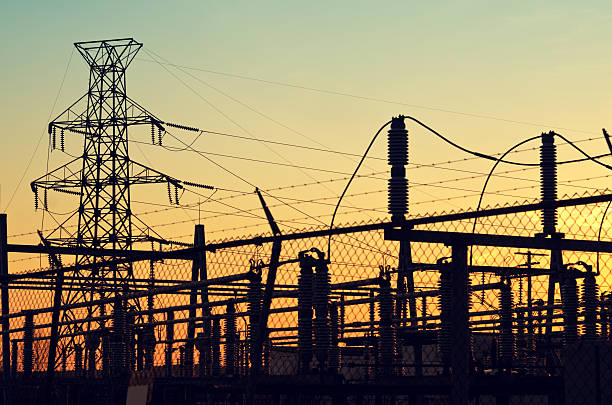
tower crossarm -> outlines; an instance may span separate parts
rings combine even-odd
[[[65,130],[86,135],[91,132],[93,123],[87,117],[87,93],[60,114],[52,121],[48,124],[48,133],[50,134],[55,130]],[[163,131],[162,121],[135,101],[126,96],[125,99],[125,116],[122,116],[120,120],[116,118],[108,117],[105,119],[96,120],[95,124],[104,126],[121,125],[129,126],[138,125],[155,125],[159,130]]]
[[[130,161],[131,168],[130,185],[135,184],[146,184],[169,183],[180,189],[184,188],[183,187],[181,180],[175,178],[166,174],[134,161]]]
[[[31,182],[32,191],[36,193],[36,189],[42,189],[53,190],[66,193],[79,195],[82,183],[81,168],[81,157],[78,157]]]

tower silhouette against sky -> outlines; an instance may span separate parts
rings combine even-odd
[[[132,213],[130,206],[131,186],[136,184],[157,183],[168,183],[181,188],[178,180],[131,160],[129,156],[128,127],[136,125],[150,125],[152,131],[164,131],[160,120],[126,95],[126,70],[143,44],[131,38],[74,43],[90,67],[88,92],[68,108],[49,124],[49,133],[53,140],[59,135],[63,146],[64,131],[84,136],[83,155],[31,182],[32,189],[38,198],[41,189],[45,193],[49,190],[79,195],[80,202],[74,215],[78,215],[78,227],[76,235],[60,237],[57,230],[46,237],[51,244],[84,247],[122,249],[131,249],[134,243],[148,240],[147,229]],[[82,263],[95,259],[82,255],[78,261]]]
[[[54,191],[79,196],[79,206],[60,226],[44,237],[46,244],[73,247],[131,250],[135,243],[147,241],[151,230],[133,214],[130,205],[132,186],[138,184],[167,183],[169,187],[182,188],[180,181],[132,160],[129,155],[128,128],[137,125],[150,125],[154,143],[157,135],[159,143],[164,129],[160,120],[126,95],[126,70],[143,44],[131,38],[74,43],[76,48],[90,66],[88,91],[49,124],[48,129],[53,147],[63,148],[66,134],[84,136],[83,155],[31,182],[37,205],[41,196],[43,208],[47,210],[47,191]],[[78,270],[70,275],[85,282],[85,288],[64,290],[61,299],[63,305],[83,300],[108,297],[128,292],[133,274],[131,264],[113,265],[101,264],[114,257],[98,257],[81,255],[75,258],[76,264],[91,264],[97,262],[101,265],[88,270]],[[102,306],[87,308],[89,318],[104,314],[108,311]],[[76,232],[71,233],[65,224],[76,219],[78,215],[78,226]],[[65,357],[74,345],[64,341],[63,347]],[[63,312],[63,319],[71,319],[75,315],[69,310]],[[100,330],[105,329],[105,321],[98,321]],[[88,329],[93,326],[88,322]],[[72,328],[67,325],[64,330]],[[96,342],[92,347],[98,347]]]

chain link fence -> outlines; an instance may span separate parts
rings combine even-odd
[[[195,260],[176,258],[138,260],[97,277],[88,270],[65,272],[53,377],[58,381],[110,381],[121,375],[131,385],[153,385],[160,379],[225,379],[225,385],[205,389],[198,403],[239,403],[249,396],[263,403],[272,399],[285,403],[299,397],[314,403],[368,403],[442,404],[451,403],[496,404],[606,403],[611,375],[606,364],[611,352],[611,257],[609,253],[571,251],[553,252],[545,250],[489,246],[467,246],[465,251],[444,244],[385,240],[384,227],[356,232],[351,230],[372,223],[343,227],[350,231],[332,235],[330,260],[321,252],[327,252],[328,236],[298,237],[283,241],[274,267],[273,243],[249,243],[207,251],[199,268]],[[49,351],[53,322],[53,306],[58,277],[52,275],[23,277],[10,281],[10,370],[4,372],[20,384],[49,376]],[[542,229],[538,211],[419,225],[416,230],[522,236],[532,236]],[[609,202],[558,208],[559,230],[568,239],[610,241],[612,237],[607,215]],[[273,289],[266,290],[272,266],[275,272]],[[458,316],[460,305],[466,305],[465,320]],[[207,244],[230,245],[228,239]],[[562,276],[550,270],[556,266],[562,268]],[[465,259],[466,267],[454,265]],[[164,247],[178,251],[186,247]],[[465,291],[465,300],[456,299]]]

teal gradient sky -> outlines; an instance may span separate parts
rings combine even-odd
[[[161,118],[215,131],[361,153],[377,128],[394,114],[413,114],[463,145],[487,153],[500,152],[523,139],[554,128],[571,139],[600,138],[602,127],[611,126],[612,6],[608,1],[579,2],[559,1],[508,2],[473,1],[389,2],[341,1],[315,2],[280,1],[98,2],[4,2],[0,11],[2,78],[0,105],[3,146],[0,150],[1,210],[9,213],[9,234],[29,232],[41,227],[41,214],[34,211],[29,182],[46,171],[48,140],[44,138],[8,209],[8,202],[45,127],[73,48],[72,42],[130,36],[174,64],[398,102],[373,101],[262,83],[194,70],[169,69],[191,87],[191,91],[142,50],[128,70],[128,94]],[[297,150],[205,135],[193,145],[201,150],[322,168],[343,173],[354,170],[355,160]],[[193,154],[170,152],[149,145],[132,146],[132,158],[159,168],[174,176],[234,190],[253,191],[249,186]],[[219,157],[213,159],[261,188],[270,188],[333,178],[341,175],[265,165]],[[411,161],[427,163],[466,158],[419,128],[411,127]],[[74,52],[52,118],[84,93],[87,85],[87,68],[81,57]],[[385,193],[348,198],[346,205],[379,209],[365,215],[345,215],[345,221],[384,217]],[[275,194],[282,198],[307,199],[336,196],[345,183],[337,182],[325,187],[282,190]],[[416,188],[410,200],[416,202],[467,194],[461,190]],[[460,172],[413,170],[410,181],[424,183],[459,177]],[[415,213],[476,205],[477,196],[451,202],[424,204],[411,208]],[[561,170],[562,180],[606,174],[592,165],[585,164]],[[177,210],[151,217],[150,224],[197,219],[198,212]],[[211,231],[258,223],[247,218],[229,217],[205,222]],[[538,188],[488,197],[487,202],[510,201],[538,196]],[[133,199],[167,203],[165,187],[152,186]],[[351,191],[356,193],[385,188],[384,174],[381,180],[358,180]],[[161,231],[170,236],[181,236],[193,230],[193,220]],[[448,167],[487,172],[490,163],[471,161]],[[309,215],[323,215],[333,211],[333,205],[298,206]],[[602,138],[581,144],[588,152],[599,153],[607,149]],[[243,209],[258,208],[253,196],[227,202]],[[274,214],[283,219],[304,216],[289,207],[278,207]],[[57,212],[69,212],[77,202],[59,199],[52,201]],[[49,160],[49,169],[66,162],[69,157],[53,151]],[[386,170],[385,161],[370,161],[362,173]],[[67,140],[69,152],[80,154],[81,138]],[[457,188],[479,189],[483,179],[462,182]],[[511,188],[515,181],[501,178],[491,189]],[[385,140],[381,137],[372,155],[385,156]],[[606,179],[584,182],[594,188],[610,187]],[[224,212],[230,208],[209,202],[206,210]],[[562,157],[578,157],[566,148],[559,151]],[[148,141],[147,129],[132,138]],[[516,157],[532,161],[538,155],[527,153]],[[185,195],[185,204],[204,199]],[[148,211],[152,207],[138,205],[136,212]],[[292,226],[317,223],[308,219]],[[523,176],[537,180],[537,171]],[[191,141],[194,136],[186,132],[184,140]],[[581,191],[571,187],[561,192]],[[44,227],[53,227],[46,217]],[[228,196],[219,191],[214,198]],[[239,233],[256,232],[256,227]]]

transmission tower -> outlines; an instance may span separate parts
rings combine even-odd
[[[63,150],[65,132],[74,133],[84,137],[83,154],[77,158],[33,181],[31,187],[38,207],[40,192],[44,193],[43,208],[47,210],[47,191],[53,191],[78,195],[80,200],[77,210],[55,230],[44,238],[52,245],[130,250],[135,243],[149,240],[149,228],[133,215],[130,205],[131,186],[137,184],[166,183],[176,191],[182,187],[179,180],[134,161],[129,157],[128,128],[137,125],[149,125],[155,140],[156,131],[160,139],[164,129],[160,120],[126,95],[126,70],[143,44],[131,38],[98,41],[80,42],[74,44],[89,66],[89,84],[87,92],[49,124],[48,130],[52,146],[57,147],[57,135]],[[126,292],[129,288],[129,281],[133,274],[131,264],[105,267],[102,262],[113,257],[97,258],[85,254],[75,258],[77,265],[100,262],[100,266],[88,271],[75,271],[74,276],[87,286],[76,293],[64,292],[61,303],[66,304],[83,299],[91,299]],[[78,214],[78,227],[75,235],[66,232],[65,223],[73,219]],[[90,317],[96,313],[104,315],[104,306],[97,309],[90,309]],[[70,311],[64,311],[64,318],[71,318]],[[113,282],[106,282],[105,278],[112,276]]]

